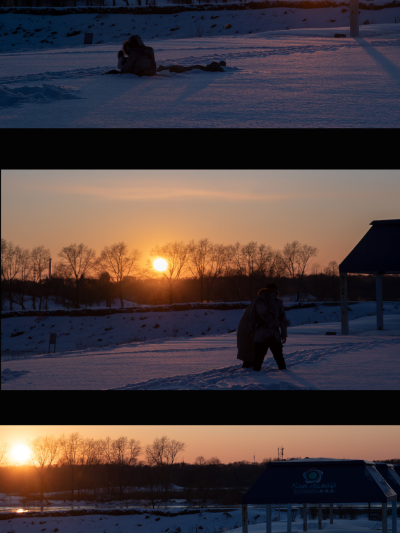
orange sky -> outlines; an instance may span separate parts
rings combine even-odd
[[[67,434],[77,431],[86,437],[101,438],[108,436],[115,438],[123,435],[140,440],[143,446],[152,442],[154,438],[165,435],[173,439],[185,442],[187,446],[180,458],[191,464],[197,456],[202,455],[207,459],[216,455],[222,462],[231,462],[243,460],[253,461],[254,454],[257,462],[269,457],[276,457],[278,447],[284,446],[284,457],[322,457],[373,460],[399,457],[400,426],[62,426],[0,426],[0,442],[7,441],[11,447],[17,444],[26,444],[26,441],[40,435],[51,435],[58,436],[63,433]]]
[[[398,170],[165,170],[156,170],[3,170],[1,178],[1,211],[2,237],[25,248],[43,245],[50,250],[55,261],[61,248],[70,244],[83,242],[99,253],[103,247],[123,240],[132,248],[138,248],[143,254],[143,267],[152,247],[172,241],[208,238],[215,243],[230,244],[257,241],[281,250],[287,242],[297,241],[317,247],[319,252],[315,261],[324,267],[332,259],[340,263],[369,229],[371,220],[398,218],[398,199],[400,195],[400,174]]]

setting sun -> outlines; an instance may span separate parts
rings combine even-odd
[[[15,460],[19,462],[25,462],[30,456],[30,451],[28,447],[24,445],[16,445],[12,450],[12,454]]]
[[[160,257],[153,262],[154,269],[160,272],[162,272],[166,270],[168,265],[166,261]]]

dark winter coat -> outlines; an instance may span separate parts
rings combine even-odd
[[[271,336],[279,340],[287,337],[287,325],[283,302],[278,298],[276,290],[270,289],[266,290],[268,291],[262,292],[260,296],[256,297],[251,307],[248,325],[250,332],[254,333],[254,342],[266,342]]]
[[[242,316],[239,323],[237,333],[237,341],[238,353],[237,358],[243,361],[253,362],[255,354],[254,349],[254,334],[250,332],[249,323],[249,319],[251,310],[251,306],[247,307]]]

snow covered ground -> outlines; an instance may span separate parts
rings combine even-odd
[[[230,333],[235,332],[244,309],[227,310],[205,309],[197,309],[182,311],[169,311],[161,306],[158,312],[144,310],[133,313],[121,313],[102,316],[21,316],[10,318],[2,318],[1,337],[1,347],[2,359],[15,353],[28,352],[35,354],[47,353],[50,333],[57,333],[56,348],[57,354],[64,351],[118,345],[143,341],[165,340],[169,338],[185,337],[189,338]],[[291,326],[340,321],[340,305],[329,306],[322,303],[311,307],[287,310],[286,314]],[[360,302],[349,305],[349,320],[376,314],[376,302]],[[384,302],[384,310],[385,314],[400,314],[400,302]],[[292,302],[285,302],[286,307],[294,306]]]
[[[242,533],[241,520],[241,510],[235,509],[228,512],[212,512],[205,510],[192,514],[173,516],[158,516],[148,510],[139,515],[120,516],[100,515],[44,517],[29,518],[22,515],[10,520],[0,520],[0,533],[37,533],[55,531],[61,533],[130,533],[139,529],[144,533],[196,533],[196,526],[199,533]],[[366,533],[382,529],[382,522],[370,521],[364,517],[356,520],[334,519],[334,523],[330,524],[328,519],[323,521],[322,528],[325,533],[351,533],[355,532]],[[248,507],[249,533],[265,533],[265,509]],[[277,510],[272,511],[272,533],[284,533],[287,527],[286,518],[286,513],[282,510],[280,514],[280,521],[277,521]],[[302,532],[302,520],[298,514],[292,525],[292,533]],[[317,520],[308,519],[308,529],[318,531]],[[388,519],[388,529],[391,530],[391,519]]]
[[[190,321],[197,335],[192,338],[161,339],[142,342],[129,342],[122,345],[97,348],[8,360],[2,362],[2,389],[27,389],[65,389],[123,389],[127,390],[206,389],[259,389],[266,390],[309,389],[400,390],[400,315],[395,304],[384,305],[392,310],[384,310],[384,331],[376,331],[376,316],[364,316],[350,321],[350,335],[341,337],[340,332],[340,322],[324,322],[319,314],[318,323],[289,327],[288,340],[283,349],[288,369],[280,372],[269,352],[260,373],[242,368],[236,357],[236,332],[225,333],[222,328],[228,327],[218,313],[230,314],[231,323],[236,313],[235,327],[243,311],[214,311],[205,315],[195,315],[196,311],[188,312],[184,329],[189,328]],[[221,327],[220,332],[208,331],[203,337],[198,333],[208,324]],[[287,312],[288,318],[295,320],[289,313],[310,312],[306,309]],[[123,315],[111,315],[107,322],[116,317],[123,322]],[[334,331],[336,335],[326,335],[326,331]],[[319,312],[312,309],[315,319]],[[20,319],[6,319],[2,322]]]
[[[360,38],[349,39],[349,15],[343,6],[316,9],[278,8],[238,11],[190,11],[166,15],[69,15],[53,17],[3,13],[0,40],[0,127],[353,127],[400,127],[400,23],[400,7],[394,7],[376,11],[360,10]],[[196,70],[181,74],[162,72],[153,77],[119,76],[101,76],[105,71],[116,68],[117,52],[129,34],[140,34],[147,45],[153,46],[157,64],[206,64],[214,60],[228,62],[224,72],[213,73]],[[94,45],[83,46],[84,31],[94,33]],[[334,33],[346,33],[346,39],[333,38]],[[74,31],[80,34],[66,37]]]

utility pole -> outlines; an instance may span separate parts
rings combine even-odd
[[[350,14],[350,37],[359,37],[359,4],[358,0],[350,0],[349,4]]]

